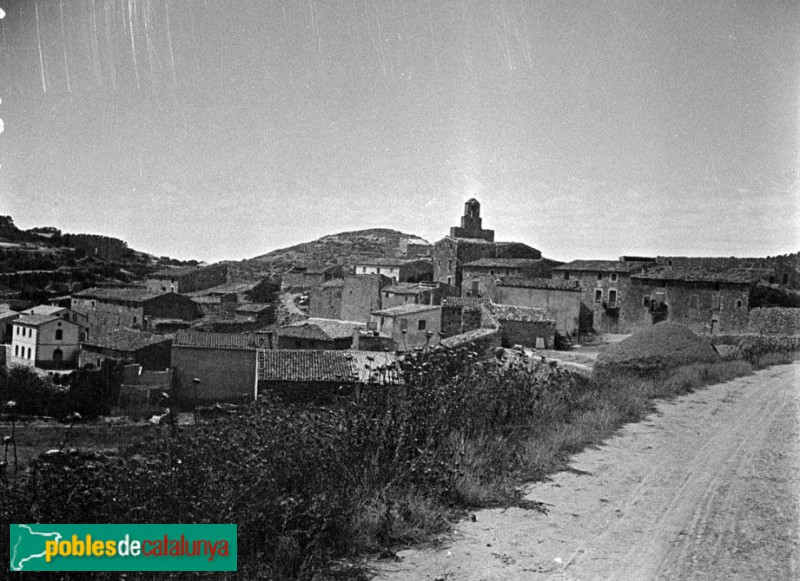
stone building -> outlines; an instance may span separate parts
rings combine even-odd
[[[398,283],[382,288],[382,295],[381,308],[389,308],[406,304],[440,305],[444,297],[455,295],[458,291],[453,287],[449,287],[440,283],[421,282],[423,283]]]
[[[342,307],[342,296],[344,284],[344,279],[333,279],[317,287],[313,288],[309,291],[309,315],[313,317],[332,319],[337,319],[341,317]]]
[[[582,326],[589,326],[598,332],[609,333],[629,333],[638,325],[638,321],[627,321],[628,311],[622,308],[629,298],[632,275],[643,271],[655,263],[651,260],[633,260],[623,256],[620,260],[576,260],[553,269],[553,276],[564,281],[578,281],[582,292],[581,300],[586,316]]]
[[[200,307],[188,297],[175,293],[155,293],[137,289],[111,288],[92,288],[77,293],[72,297],[71,306],[72,310],[86,315],[90,329],[90,336],[99,331],[126,327],[137,329],[149,329],[150,319],[163,319],[187,321],[199,318],[202,314]]]
[[[663,266],[632,275],[627,297],[622,309],[627,328],[634,330],[662,320],[673,321],[684,325],[698,333],[719,334],[734,334],[747,332],[749,319],[748,315],[751,293],[759,281],[772,275],[772,271],[768,269],[750,269],[746,268],[717,270],[704,267]]]
[[[119,329],[82,341],[78,358],[78,366],[92,365],[99,370],[105,360],[110,359],[128,364],[136,363],[144,370],[163,371],[171,366],[171,352],[172,338],[150,333]]]
[[[486,308],[499,326],[500,330],[501,345],[506,348],[517,344],[542,349],[549,349],[554,348],[554,342],[556,326],[555,322],[547,309],[489,303]]]
[[[344,268],[340,265],[334,265],[322,267],[310,267],[297,265],[282,275],[281,291],[293,290],[296,291],[308,290],[320,286],[326,282],[338,278],[342,278],[344,274]]]
[[[370,328],[377,330],[379,334],[393,338],[397,351],[407,351],[434,345],[438,342],[441,322],[441,307],[429,305],[414,305],[410,304],[391,308],[378,310],[372,313],[370,319]]]
[[[355,274],[359,275],[376,274],[381,274],[391,279],[393,283],[402,282],[414,282],[431,281],[433,277],[433,268],[430,261],[427,260],[394,258],[376,258],[357,262],[355,268]]]
[[[172,363],[182,397],[201,402],[241,402],[255,399],[257,388],[257,349],[269,348],[269,337],[265,334],[204,333],[200,332],[179,331],[174,337],[171,353]],[[200,380],[195,386],[194,379]]]
[[[381,308],[381,290],[390,284],[391,280],[384,275],[358,275],[345,277],[342,292],[342,310],[340,320],[366,322],[370,320],[370,315],[373,311]]]
[[[550,314],[555,323],[555,329],[559,334],[570,336],[583,331],[580,327],[580,320],[582,296],[582,289],[578,280],[566,280],[544,278],[530,279],[508,278],[497,282],[492,299],[495,303],[546,309]]]
[[[187,293],[194,292],[224,284],[227,277],[227,266],[222,263],[205,267],[196,266],[171,268],[151,274],[146,280],[146,289],[153,293],[165,293],[169,292],[180,293]]]
[[[525,244],[514,242],[494,242],[494,231],[483,229],[480,214],[480,204],[474,199],[469,199],[465,206],[465,214],[462,218],[460,227],[452,227],[449,235],[434,244],[433,253],[433,280],[462,288],[463,266],[481,259],[541,259],[540,251]]]
[[[358,398],[363,389],[369,389],[369,385],[401,385],[403,381],[396,363],[396,355],[392,353],[344,350],[262,350],[258,352],[258,394],[272,393],[288,402],[326,404],[342,397]]]
[[[520,279],[549,278],[552,270],[551,263],[547,259],[509,258],[483,258],[464,265],[462,277],[462,295],[470,297],[482,297],[493,298],[495,285],[499,279],[508,278]]]
[[[329,350],[350,349],[354,340],[354,334],[361,329],[366,329],[366,323],[318,318],[309,318],[277,329],[277,348],[282,349],[325,349]]]

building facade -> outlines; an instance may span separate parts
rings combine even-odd
[[[438,343],[441,326],[441,319],[442,307],[427,305],[405,305],[372,312],[370,319],[370,328],[377,330],[379,334],[390,337],[394,340],[396,349],[400,351],[408,351],[433,345]]]
[[[15,320],[12,325],[12,338],[10,352],[9,365],[22,365],[32,367],[59,369],[73,366],[78,354],[81,329],[77,324],[65,320],[58,316],[46,315],[24,315]]]
[[[214,287],[226,283],[227,277],[227,267],[224,263],[205,267],[181,267],[167,269],[151,274],[146,281],[146,287],[149,292],[156,293],[172,292],[177,293],[190,293]]]
[[[563,335],[572,336],[582,331],[580,321],[582,297],[582,290],[578,280],[541,279],[519,279],[509,278],[497,282],[492,300],[497,303],[545,309],[550,313],[555,325],[555,330]]]

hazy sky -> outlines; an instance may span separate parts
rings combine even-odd
[[[765,255],[800,251],[800,123],[800,3],[795,0],[461,0],[37,0],[0,0],[6,15],[0,22],[0,113],[5,129],[0,138],[0,214],[11,214],[22,228],[51,224],[66,231],[100,233],[124,238],[131,247],[162,255],[209,260],[240,259],[343,230],[388,226],[436,241],[457,224],[467,198],[478,197],[485,223],[499,239],[525,241],[553,259],[614,258],[622,254]]]

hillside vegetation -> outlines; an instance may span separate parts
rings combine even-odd
[[[400,240],[409,239],[417,243],[428,243],[417,236],[390,229],[369,229],[328,235],[316,240],[273,251],[244,262],[256,267],[270,266],[278,270],[287,268],[291,265],[301,265],[311,267],[320,267],[338,264],[352,265],[361,260],[385,257],[401,257]]]

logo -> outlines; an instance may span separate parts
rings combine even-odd
[[[13,571],[237,571],[237,524],[10,524],[9,569]]]

